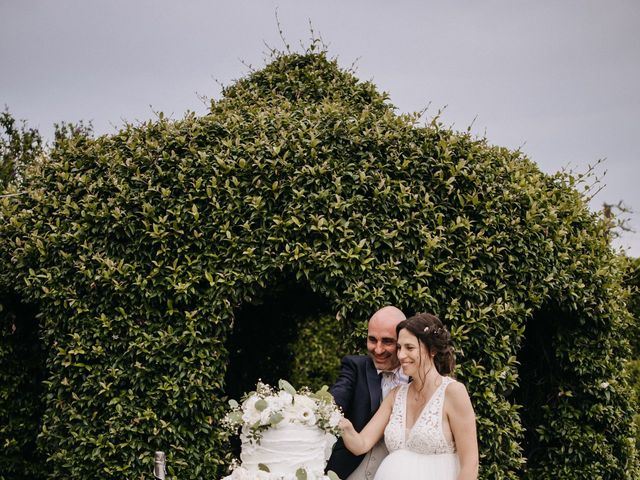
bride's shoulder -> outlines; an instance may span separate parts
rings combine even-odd
[[[468,393],[466,388],[464,384],[451,377],[445,377],[446,381],[445,389],[445,393],[447,397],[456,396],[460,396],[460,395],[468,397]]]
[[[467,411],[471,405],[470,396],[464,384],[456,380],[452,380],[448,384],[445,391],[445,410],[455,412]]]

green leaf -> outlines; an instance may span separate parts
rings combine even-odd
[[[270,426],[274,426],[281,422],[284,418],[282,414],[278,412],[274,412],[270,417],[269,420]]]
[[[256,410],[261,411],[265,410],[268,406],[268,403],[263,399],[258,399],[260,400],[256,401],[255,406]]]
[[[278,383],[279,388],[291,394],[291,395],[295,395],[297,393],[294,387],[288,382],[286,380],[280,379]]]

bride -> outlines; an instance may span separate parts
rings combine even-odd
[[[366,453],[383,435],[389,454],[380,465],[374,480],[418,479],[429,480],[476,480],[478,476],[478,451],[476,435],[475,416],[466,387],[449,376],[455,364],[449,333],[438,318],[431,314],[421,313],[400,322],[397,327],[398,341],[397,355],[404,373],[412,378],[411,384],[398,386],[387,396],[375,415],[359,434],[348,419],[342,419],[340,425],[345,446],[356,455]]]

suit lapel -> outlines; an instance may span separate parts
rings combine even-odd
[[[382,391],[380,378],[374,365],[372,360],[369,358],[366,364],[366,370],[368,387],[370,395],[371,409],[371,414],[375,413],[379,407],[381,403]]]

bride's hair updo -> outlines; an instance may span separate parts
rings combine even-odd
[[[428,313],[419,313],[400,322],[395,329],[398,336],[400,330],[405,329],[409,332],[417,337],[427,348],[430,354],[434,355],[434,364],[439,374],[443,375],[447,375],[452,373],[455,367],[455,358],[451,342],[451,336],[439,318],[432,314]]]

